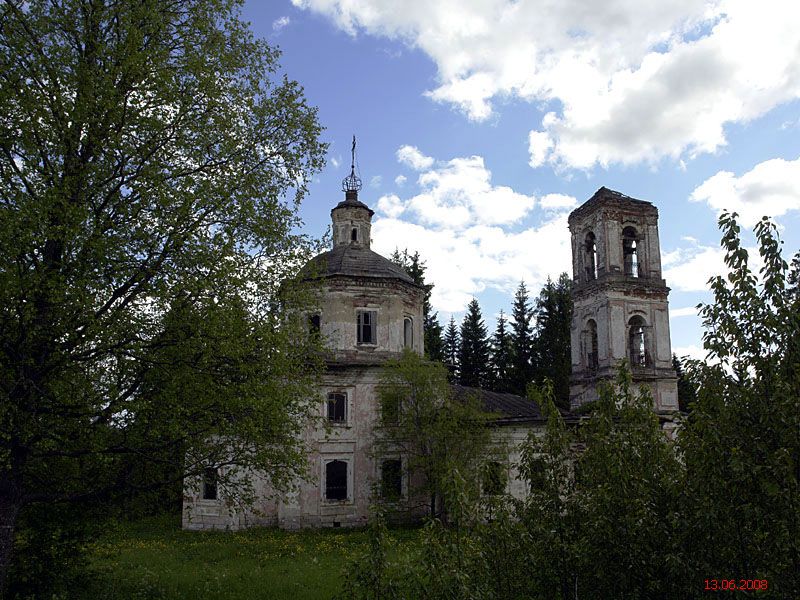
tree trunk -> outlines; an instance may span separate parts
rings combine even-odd
[[[6,482],[0,482],[0,598],[4,597],[6,589],[7,577],[12,558],[17,520],[21,506],[19,494],[15,493],[15,486]]]

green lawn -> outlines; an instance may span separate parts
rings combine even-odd
[[[366,530],[337,529],[289,531],[261,528],[235,532],[183,532],[175,519],[159,518],[121,525],[93,545],[91,551],[93,575],[76,597],[87,600],[158,599],[223,599],[284,598],[292,600],[330,598],[340,591],[343,580],[342,570],[347,561],[364,553],[368,547]],[[398,551],[409,548],[418,537],[418,530],[399,529],[391,531]]]

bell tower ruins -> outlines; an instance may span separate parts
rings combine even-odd
[[[574,308],[571,327],[572,371],[570,386],[570,402],[572,410],[597,398],[596,384],[602,379],[614,379],[617,365],[624,359],[630,366],[635,386],[644,385],[650,388],[657,413],[669,413],[677,410],[677,378],[672,365],[668,305],[668,288],[662,276],[658,227],[658,211],[651,203],[631,198],[602,186],[587,202],[571,213],[568,220],[572,243]]]

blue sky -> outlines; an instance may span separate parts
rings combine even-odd
[[[523,277],[535,296],[545,279],[571,269],[566,215],[603,185],[658,206],[664,276],[669,286],[673,351],[700,356],[701,327],[693,306],[711,299],[706,280],[723,269],[716,219],[722,209],[736,210],[748,231],[763,214],[773,216],[781,228],[786,259],[800,249],[800,4],[794,0],[673,0],[669,2],[553,0],[248,0],[243,11],[257,35],[282,48],[282,70],[303,85],[309,102],[317,107],[330,147],[326,169],[315,178],[301,210],[308,233],[321,237],[329,223],[329,209],[341,199],[341,180],[349,171],[351,136],[358,136],[358,166],[364,185],[359,197],[377,212],[373,221],[373,249],[386,255],[397,247],[419,251],[428,264],[428,278],[435,286],[432,301],[443,323],[453,313],[459,321],[468,300],[478,298],[490,329],[501,308],[509,312],[513,291]]]

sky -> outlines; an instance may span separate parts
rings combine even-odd
[[[567,214],[603,185],[658,207],[663,274],[668,286],[673,352],[702,358],[702,327],[694,306],[712,301],[707,279],[725,272],[717,219],[722,210],[739,212],[745,246],[754,248],[753,224],[767,214],[779,225],[786,261],[800,249],[800,3],[795,0],[603,0],[246,0],[243,13],[257,35],[282,50],[282,71],[302,85],[309,103],[316,106],[329,148],[325,170],[315,176],[301,208],[306,233],[320,238],[330,223],[330,209],[343,198],[340,181],[349,173],[352,135],[357,135],[357,170],[364,184],[358,198],[373,209],[372,249],[386,256],[398,248],[420,253],[427,266],[426,280],[435,285],[431,301],[443,324],[453,315],[459,322],[468,301],[477,297],[491,332],[500,311],[510,312],[513,292],[523,279],[534,297],[547,279],[572,270]]]

